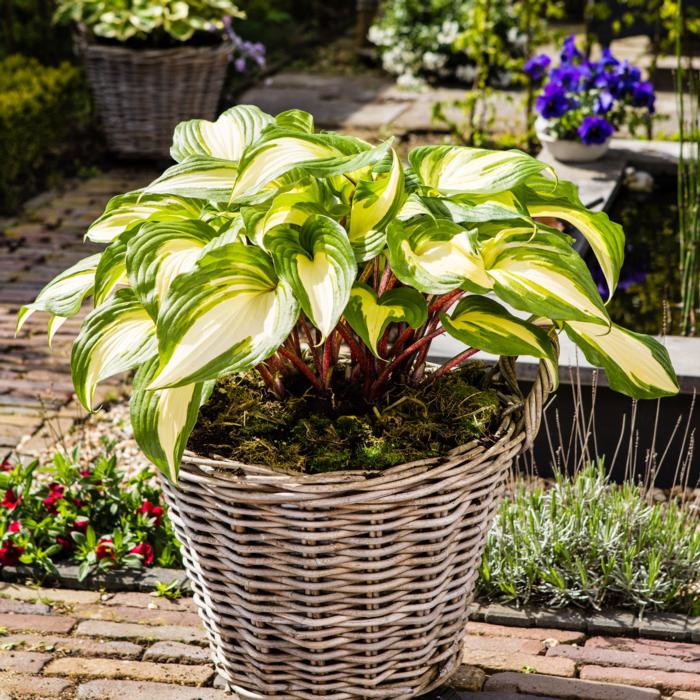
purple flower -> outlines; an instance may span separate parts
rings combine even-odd
[[[655,99],[654,89],[652,83],[648,81],[643,81],[634,86],[632,93],[632,104],[637,107],[646,107],[650,113],[654,113],[655,109],[654,105]]]
[[[612,93],[617,97],[622,97],[628,94],[632,94],[634,90],[641,80],[641,70],[635,66],[631,65],[626,59],[616,67],[609,79],[609,86]]]
[[[552,63],[550,57],[545,54],[540,54],[529,59],[525,64],[523,69],[533,82],[540,82],[543,78],[546,72],[547,67]]]
[[[579,66],[565,64],[550,71],[550,81],[554,83],[558,83],[567,90],[577,90],[581,81],[584,76],[584,72]]]
[[[564,42],[560,55],[560,59],[562,63],[571,63],[577,60],[581,60],[583,56],[576,46],[575,34],[571,34]]]
[[[245,57],[239,57],[234,60],[234,66],[235,70],[239,73],[245,73],[247,65]]]
[[[613,55],[609,47],[605,47],[602,51],[602,56],[600,62],[602,66],[609,66],[613,67],[619,65],[619,61]]]
[[[614,128],[605,118],[598,116],[586,116],[577,130],[579,136],[585,145],[595,145],[605,143],[614,132]]]
[[[614,104],[615,100],[612,94],[608,90],[603,90],[598,94],[594,108],[595,114],[602,115],[608,113]]]
[[[549,83],[545,87],[542,93],[536,100],[536,109],[544,118],[549,119],[559,117],[566,113],[572,106],[570,100],[568,99],[564,90],[560,85],[553,83]]]

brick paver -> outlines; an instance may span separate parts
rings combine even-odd
[[[202,625],[166,624],[176,616],[195,616],[192,598],[172,601],[142,593],[113,593],[85,595],[59,589],[42,590],[18,585],[1,585],[0,590],[0,611],[28,609],[35,612],[0,612],[0,690],[15,700],[58,697],[62,700],[102,700],[140,698],[151,700],[222,700],[228,696],[211,663]],[[700,700],[700,645],[670,640],[584,634],[576,631],[537,627],[531,628],[470,622],[464,645],[463,664],[445,687],[423,700],[527,700],[531,698],[558,700]],[[141,622],[119,622],[103,618],[115,614]],[[40,606],[42,613],[16,604]],[[556,616],[546,618],[555,625]]]

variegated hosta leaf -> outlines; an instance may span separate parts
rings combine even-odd
[[[510,192],[505,192],[486,197],[477,197],[459,196],[452,199],[442,200],[449,213],[450,217],[456,222],[464,225],[491,222],[519,221],[527,222],[533,231],[535,227],[527,210]]]
[[[184,197],[201,198],[225,205],[229,202],[238,171],[238,164],[234,162],[205,156],[189,156],[184,161],[169,168],[145,189],[145,193],[156,194],[172,194]]]
[[[392,219],[403,203],[403,169],[397,153],[391,149],[391,165],[387,173],[372,180],[359,180],[353,197],[348,234],[358,261],[365,261],[379,254],[385,246],[385,226]]]
[[[205,202],[173,195],[153,194],[145,194],[139,190],[127,194],[114,197],[109,202],[104,212],[88,229],[86,238],[94,242],[109,243],[134,224],[142,221],[156,219],[160,221],[173,221],[199,218],[205,206]]]
[[[271,116],[261,111],[258,107],[250,105],[238,105],[223,112],[214,123],[200,118],[182,122],[176,126],[170,153],[175,162],[181,162],[190,156],[207,156],[235,162],[239,161],[246,147],[258,140],[263,129],[274,120]]]
[[[126,267],[126,254],[128,241],[134,237],[142,224],[138,225],[128,229],[116,237],[104,251],[96,270],[95,279],[95,293],[94,297],[95,307],[102,305],[119,287],[129,286],[129,282]]]
[[[524,355],[556,361],[556,354],[547,333],[533,324],[516,317],[495,301],[483,296],[471,296],[461,299],[452,313],[441,316],[441,323],[449,334],[468,345],[498,355],[513,356]]]
[[[409,222],[393,221],[387,229],[387,239],[391,268],[400,281],[425,293],[442,294],[460,288],[475,292],[488,291],[493,284],[486,273],[481,255],[477,248],[475,232],[470,232],[448,219],[434,219],[429,216],[413,218]]]
[[[604,368],[611,389],[638,399],[648,399],[677,394],[679,389],[677,381],[667,350],[652,337],[632,332],[614,324],[610,327],[593,323],[569,322],[564,325],[566,333],[582,350],[587,360],[595,366]]]
[[[189,384],[180,387],[153,391],[145,390],[158,368],[158,358],[154,358],[139,369],[134,378],[134,388],[130,403],[130,419],[136,441],[146,457],[162,471],[173,483],[177,482],[180,462],[189,436],[196,422],[200,406],[205,402],[213,387],[214,382],[204,382]]]
[[[158,335],[161,364],[158,372],[148,389],[162,389],[215,378],[227,372],[242,371],[259,363],[275,352],[289,334],[298,317],[299,305],[288,283],[278,278],[269,256],[256,247],[236,242],[213,249],[200,259],[194,271],[178,276],[174,281],[158,315]]]
[[[465,194],[482,194],[487,195],[509,190],[548,167],[545,163],[517,150],[501,151],[445,145],[417,147],[409,153],[409,162],[424,186],[437,190],[444,195]]]
[[[131,286],[139,300],[154,319],[173,281],[178,275],[192,270],[206,245],[216,236],[216,232],[208,225],[200,221],[184,221],[171,223],[149,222],[140,227],[139,232],[128,241],[125,263]]]
[[[327,200],[328,196],[324,191],[322,182],[315,179],[305,179],[296,186],[279,194],[268,204],[263,204],[250,207],[243,207],[241,211],[245,221],[247,235],[261,248],[266,249],[265,236],[273,227],[281,225],[291,225],[302,226],[307,219],[314,214],[325,213],[326,209],[323,205]]]
[[[357,274],[357,264],[345,229],[332,219],[320,214],[307,219],[300,231],[289,226],[280,226],[271,231],[267,239],[267,244],[275,263],[275,267],[280,277],[289,283],[306,315],[321,332],[324,340],[335,327],[349,300],[351,288]]]
[[[620,225],[611,221],[605,212],[595,213],[583,207],[572,183],[555,183],[545,178],[538,178],[520,189],[519,195],[533,217],[554,217],[565,221],[576,227],[587,240],[596,256],[605,277],[610,296],[616,288],[623,259],[625,238],[623,229]]]
[[[553,233],[538,231],[536,235],[516,229],[503,231],[483,244],[482,253],[488,276],[493,280],[495,293],[507,303],[518,309],[556,320],[577,320],[609,323],[608,315],[586,265],[564,236]]]
[[[156,328],[153,321],[131,290],[122,289],[107,303],[91,312],[86,318],[72,348],[71,365],[73,382],[78,399],[88,410],[92,410],[96,385],[104,379],[137,366],[154,356],[157,351]]]
[[[275,124],[282,129],[312,133],[314,132],[314,118],[310,113],[297,109],[291,109],[278,114],[274,119]]]
[[[18,314],[16,332],[19,332],[24,324],[35,311],[45,311],[52,315],[49,327],[49,343],[62,321],[54,321],[55,318],[65,319],[78,313],[85,297],[93,293],[95,282],[95,273],[102,254],[96,254],[83,259],[57,276],[42,289],[32,303],[22,306]]]
[[[417,290],[406,287],[395,288],[385,292],[378,300],[375,290],[363,283],[357,282],[352,288],[349,301],[344,313],[345,318],[355,332],[372,351],[377,356],[377,344],[390,322],[405,322],[415,329],[424,324],[427,319],[427,307],[425,299]]]
[[[324,178],[336,175],[353,172],[379,162],[391,146],[391,141],[387,141],[375,147],[362,146],[361,142],[327,134],[307,134],[295,131],[280,130],[269,130],[270,137],[262,140],[246,152],[240,163],[240,170],[233,192],[233,201],[242,201],[258,192],[262,187],[291,170],[316,177]]]

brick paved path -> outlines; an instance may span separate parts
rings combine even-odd
[[[66,429],[81,412],[71,400],[72,387],[68,365],[70,346],[79,322],[75,319],[64,324],[55,336],[53,353],[48,347],[46,336],[47,314],[37,313],[28,321],[19,336],[15,338],[16,314],[21,305],[32,301],[39,290],[56,275],[80,259],[103,248],[82,241],[88,225],[101,213],[110,196],[137,188],[153,179],[154,171],[120,169],[86,180],[73,182],[61,193],[46,193],[28,204],[19,219],[0,223],[0,458],[20,445],[25,452],[43,448],[45,440],[55,438],[52,431]],[[52,418],[50,431],[44,424],[47,417]]]
[[[84,700],[223,700],[234,696],[224,692],[208,659],[205,636],[190,598],[173,601],[143,593],[110,593],[36,588],[0,583],[0,700],[32,698],[78,698]],[[465,640],[464,663],[449,687],[431,695],[431,700],[525,700],[529,697],[578,698],[585,700],[700,700],[700,645],[663,640],[597,636],[589,637],[579,632],[554,629],[512,627],[471,622]]]

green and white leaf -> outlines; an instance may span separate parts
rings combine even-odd
[[[413,149],[409,154],[409,162],[425,187],[439,191],[442,195],[468,194],[478,194],[489,195],[509,190],[549,167],[544,163],[518,150],[496,151],[484,149],[442,145],[443,146],[424,146]]]
[[[156,194],[145,194],[140,191],[136,191],[115,197],[110,200],[104,212],[88,229],[86,238],[94,242],[109,243],[131,226],[146,220],[173,221],[200,218],[206,203],[199,200],[172,195]]]
[[[427,306],[424,297],[415,289],[404,287],[392,289],[386,292],[378,299],[375,290],[364,283],[356,282],[351,291],[350,298],[344,314],[345,318],[355,332],[372,351],[377,356],[377,344],[389,324],[393,322],[404,322],[416,329],[427,321]]]
[[[169,223],[151,222],[144,224],[128,242],[125,261],[130,283],[135,295],[154,319],[174,279],[179,275],[192,270],[206,245],[216,237],[216,232],[204,222],[196,221],[185,221]]]
[[[95,307],[102,305],[119,287],[129,287],[129,282],[126,267],[126,254],[128,241],[135,236],[141,225],[128,229],[115,238],[105,250],[102,255],[95,274]]]
[[[465,344],[497,355],[512,356],[525,355],[549,360],[556,363],[556,354],[547,333],[533,324],[515,316],[494,300],[483,296],[469,296],[460,300],[451,315],[441,315],[441,323],[448,333]]]
[[[178,163],[191,156],[207,156],[235,162],[240,160],[245,149],[259,139],[264,128],[274,121],[272,117],[253,105],[237,105],[223,112],[214,123],[200,118],[179,123],[175,129],[170,155]]]
[[[19,332],[24,324],[35,311],[44,311],[50,313],[54,317],[66,318],[77,314],[80,310],[83,300],[94,291],[96,269],[102,255],[98,253],[83,259],[57,276],[39,292],[34,302],[21,307],[17,319],[16,332]],[[54,328],[52,334],[50,324],[49,331],[49,343],[58,327]]]
[[[611,295],[616,288],[624,256],[624,248],[625,238],[623,229],[620,225],[611,221],[605,212],[593,212],[585,208],[580,202],[574,186],[569,183],[556,182],[556,189],[552,190],[555,183],[544,178],[539,178],[521,189],[519,193],[522,200],[526,205],[531,216],[544,217],[554,217],[565,221],[577,228],[589,243],[601,267]]]
[[[274,119],[276,126],[282,129],[310,133],[314,133],[314,117],[309,113],[299,109],[291,109],[278,114]]]
[[[130,420],[136,441],[147,458],[162,471],[172,483],[177,483],[179,467],[188,438],[196,422],[200,406],[205,402],[213,387],[214,382],[202,382],[175,388],[152,391],[146,389],[158,367],[158,358],[153,358],[138,370],[134,379],[134,389],[130,402]]]
[[[275,352],[290,332],[298,317],[299,305],[288,283],[278,278],[269,256],[256,247],[235,242],[212,250],[198,260],[196,269],[175,279],[158,315],[158,335],[161,364],[158,372],[148,389],[160,389],[213,379],[225,373],[245,370],[259,363]]]
[[[390,264],[394,273],[401,282],[428,294],[443,294],[458,288],[476,292],[485,292],[491,288],[492,282],[485,270],[484,263],[477,246],[476,235],[448,219],[435,219],[430,216],[418,216],[407,222],[393,221],[386,230]]]
[[[614,324],[610,327],[594,323],[566,322],[565,330],[570,339],[580,347],[588,361],[595,366],[604,368],[611,389],[638,399],[649,399],[677,394],[679,387],[667,350],[652,337],[630,331]]]
[[[86,409],[92,410],[95,388],[99,382],[111,376],[138,366],[155,355],[157,351],[156,328],[153,321],[130,289],[121,289],[105,304],[91,312],[86,318],[72,348],[71,365],[73,382],[78,398]]]
[[[403,203],[403,169],[397,153],[391,149],[391,167],[387,173],[373,180],[362,180],[358,182],[352,201],[348,234],[358,261],[365,261],[377,255],[383,250],[386,241],[384,230],[387,224],[395,215]]]
[[[235,180],[238,174],[238,164],[234,162],[205,156],[189,156],[184,161],[169,168],[146,188],[145,192],[151,194],[163,194],[178,195],[182,197],[199,198],[212,201],[221,204],[227,204],[230,200]]]
[[[278,273],[292,288],[305,314],[320,331],[325,339],[336,326],[348,302],[357,271],[355,258],[347,233],[343,227],[331,218],[321,215],[316,215],[307,219],[300,230],[287,226],[278,226],[268,235],[267,243]]]
[[[587,267],[578,254],[573,250],[569,241],[560,234],[538,231],[536,235],[517,229],[503,231],[485,243],[482,252],[487,274],[493,281],[493,289],[501,299],[515,308],[537,315],[557,320],[576,320],[609,323],[608,315]]]

